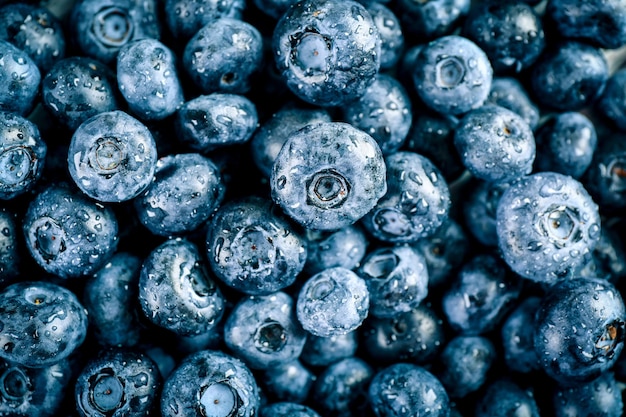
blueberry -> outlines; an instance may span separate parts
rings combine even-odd
[[[258,117],[255,104],[244,96],[240,95],[224,93],[214,93],[208,95],[200,96],[184,103],[177,112],[175,116],[175,127],[179,140],[194,150],[203,153],[207,153],[215,148],[244,143],[250,140],[258,124]]]
[[[588,416],[596,416],[615,417],[622,416],[624,411],[623,401],[620,387],[621,383],[617,381],[613,372],[605,372],[597,378],[585,384],[581,384],[574,387],[560,387],[555,390],[552,399],[553,412],[555,417],[565,417],[573,415]]]
[[[498,203],[503,193],[509,186],[509,182],[490,182],[482,180],[477,180],[469,183],[464,205],[462,211],[465,223],[471,235],[484,245],[494,247],[498,246],[498,239],[496,223],[496,219]]]
[[[363,415],[367,389],[374,374],[372,367],[363,360],[357,357],[348,357],[337,362],[329,366],[320,374],[315,382],[313,393],[313,399],[325,413],[325,415],[333,415],[351,413],[347,415]]]
[[[426,297],[428,293],[428,272],[425,259],[417,250],[409,246],[395,246],[388,248],[380,248],[368,253],[357,270],[358,275],[364,279],[368,288],[370,299],[369,312],[374,316],[384,318],[396,318],[399,314],[408,312],[419,305]]]
[[[394,78],[386,74],[378,74],[359,99],[344,106],[343,111],[345,119],[350,124],[371,135],[376,141],[385,155],[394,153],[402,146],[406,138],[412,122],[412,113],[411,102],[403,86]]]
[[[320,417],[320,415],[312,409],[304,405],[293,402],[278,402],[263,407],[260,411],[260,417]]]
[[[187,357],[181,362],[165,381],[161,395],[161,414],[165,417],[177,417],[183,415],[193,416],[198,415],[202,416],[229,417],[233,416],[242,417],[251,417],[257,415],[260,402],[258,386],[250,370],[239,360],[219,351],[204,350]]]
[[[28,116],[34,107],[38,97],[41,80],[41,74],[36,64],[27,53],[7,41],[0,40],[0,111],[15,113],[22,116]]]
[[[475,177],[492,182],[507,182],[531,173],[536,152],[535,138],[529,125],[520,115],[503,107],[487,104],[466,114],[461,120],[455,131],[454,138],[454,144],[465,166]]]
[[[277,20],[289,9],[291,5],[297,2],[297,0],[253,0],[253,4],[257,7],[258,10],[271,17],[272,19]]]
[[[366,253],[369,242],[362,228],[356,225],[351,225],[335,231],[326,232],[307,230],[304,236],[307,241],[307,257],[304,270],[311,275],[332,267],[343,267],[349,269],[353,269],[359,266]]]
[[[50,366],[65,359],[83,344],[87,334],[87,312],[73,292],[56,284],[43,281],[26,281],[9,285],[0,292],[0,313],[2,320],[0,334],[0,358],[31,368],[41,368]]]
[[[525,278],[539,282],[552,283],[561,278],[570,276],[576,267],[586,262],[600,235],[600,219],[597,206],[580,182],[568,176],[552,172],[544,172],[527,176],[509,186],[501,196],[497,207],[496,226],[499,247],[502,257],[513,271]]]
[[[260,32],[253,26],[246,22],[227,17],[222,17],[206,24],[190,39],[185,48],[182,57],[183,65],[194,84],[204,94],[216,92],[243,94],[250,90],[250,78],[261,68],[262,60],[262,38]]]
[[[404,151],[399,151],[387,157],[386,161],[387,173],[387,192],[363,218],[362,223],[367,231],[376,238],[385,242],[394,243],[411,243],[431,235],[439,228],[448,217],[451,204],[449,187],[447,183],[437,168],[425,157],[416,153]]]
[[[155,324],[183,336],[199,335],[213,329],[223,316],[225,302],[220,290],[208,273],[197,247],[192,242],[182,239],[173,239],[165,242],[155,248],[144,261],[140,271],[138,296],[144,316]]]
[[[30,203],[23,222],[23,230],[29,252],[38,265],[48,272],[64,278],[76,277],[93,273],[105,265],[116,250],[118,239],[118,224],[113,210],[94,202],[82,194],[59,185],[50,187],[38,194]]]
[[[308,369],[298,360],[289,361],[272,367],[266,370],[263,374],[263,381],[266,392],[279,401],[287,401],[297,403],[301,403],[305,401],[311,391],[317,375]]]
[[[146,355],[135,351],[114,349],[102,351],[87,362],[77,377],[74,388],[74,393],[77,410],[81,416],[144,415],[148,415],[158,403],[158,394],[161,387],[161,376],[156,364]]]
[[[347,333],[359,327],[367,316],[369,307],[369,295],[365,281],[352,271],[341,267],[327,269],[309,278],[300,290],[296,305],[297,317],[303,328],[314,335],[325,337]]]
[[[534,348],[534,341],[535,315],[540,305],[541,299],[536,296],[529,296],[521,301],[513,310],[504,321],[500,329],[500,333],[503,352],[503,356],[505,363],[510,370],[521,373],[527,373],[539,369],[539,359]]]
[[[398,0],[395,5],[397,13],[406,32],[417,40],[431,40],[453,32],[470,10],[470,0],[433,0],[424,2],[408,0]]]
[[[118,97],[119,93],[113,72],[101,62],[85,57],[74,56],[57,61],[45,76],[42,82],[42,102],[48,112],[59,122],[73,131],[77,129],[79,125],[91,117],[103,112],[113,111],[120,108]]]
[[[535,130],[539,122],[540,116],[539,108],[530,98],[525,88],[518,79],[510,77],[494,77],[492,81],[491,89],[487,98],[486,102],[506,108],[518,114],[527,122],[531,129]]]
[[[449,323],[456,331],[468,335],[476,335],[483,334],[495,328],[512,307],[512,302],[519,296],[521,289],[521,283],[519,279],[511,274],[504,263],[496,256],[488,254],[480,254],[475,256],[463,265],[456,278],[442,296],[442,306]]]
[[[172,115],[184,102],[182,86],[178,76],[176,59],[173,53],[166,45],[155,39],[142,39],[125,44],[118,52],[116,65],[119,90],[128,104],[130,111],[142,120],[160,120]]]
[[[502,378],[493,381],[486,387],[485,391],[476,404],[475,417],[501,417],[516,416],[539,417],[540,413],[539,408],[532,392],[525,389],[512,380]]]
[[[418,95],[429,108],[444,114],[459,115],[481,106],[486,100],[490,91],[493,74],[493,70],[488,58],[484,51],[469,39],[455,35],[451,35],[438,38],[425,45],[420,51],[416,58],[412,78]]]
[[[102,202],[118,202],[130,200],[142,193],[152,182],[157,163],[157,150],[153,136],[146,126],[131,116],[121,111],[114,111],[100,113],[86,120],[77,128],[72,136],[68,152],[68,166],[70,175],[78,187],[89,197]]]
[[[554,115],[539,127],[535,136],[537,144],[537,157],[535,164],[535,171],[554,171],[577,178],[581,177],[590,165],[597,145],[597,137],[595,127],[591,120],[581,112],[566,112]]]
[[[269,200],[250,197],[246,199],[231,201],[219,209],[211,220],[206,237],[207,257],[216,276],[227,285],[243,293],[254,295],[269,294],[291,285],[302,270],[306,259],[306,242],[286,219],[273,209]]]
[[[4,286],[19,276],[21,271],[21,262],[22,252],[19,239],[19,223],[16,214],[4,208],[0,208],[0,285]]]
[[[189,39],[205,25],[214,20],[224,17],[240,19],[246,6],[246,0],[165,0],[164,4],[165,14],[164,18],[168,28],[176,39],[185,41]]]
[[[41,176],[47,152],[47,145],[42,139],[37,125],[25,118],[16,114],[0,111],[0,200],[9,200],[30,190],[38,181]]]
[[[340,106],[361,97],[380,69],[381,42],[378,30],[374,21],[364,6],[352,0],[307,0],[293,4],[276,24],[273,34],[273,50],[277,67],[290,90],[301,99],[309,103],[321,106]]]
[[[599,113],[614,126],[621,130],[626,130],[626,69],[618,69],[608,79],[604,90],[597,103],[597,108]]]
[[[47,9],[23,2],[6,5],[0,9],[0,40],[8,41],[27,53],[36,64],[42,74],[47,73],[54,63],[65,56],[66,46],[65,36],[61,20]]]
[[[292,134],[282,148],[273,166],[270,181],[272,198],[292,218],[305,227],[318,230],[336,230],[354,223],[370,211],[387,190],[385,179],[385,163],[380,148],[372,137],[348,124],[339,122],[330,122],[310,125]]]
[[[372,1],[370,2],[364,2],[366,9],[370,14],[379,33],[381,40],[380,70],[383,70],[394,68],[401,56],[404,46],[404,36],[402,27],[398,17],[389,7],[380,2]]]
[[[609,280],[614,284],[619,283],[622,278],[626,275],[626,249],[624,245],[623,239],[618,231],[604,226],[601,230],[600,239],[592,251],[590,261],[579,268],[576,274],[585,277],[594,277],[603,278]],[[606,224],[611,225],[613,219],[607,219]]]
[[[626,314],[624,303],[620,294],[608,281],[597,278],[573,278],[559,281],[551,286],[542,300],[536,315],[534,331],[534,348],[540,360],[541,368],[551,377],[563,385],[573,385],[593,380],[612,367],[621,353],[624,345]]]
[[[355,355],[358,346],[357,331],[352,331],[347,333],[328,336],[317,336],[310,333],[307,337],[307,341],[303,349],[300,359],[307,364],[316,367],[326,367],[338,361]]]
[[[369,397],[373,411],[377,417],[388,417],[400,415],[428,415],[434,417],[447,417],[450,412],[450,401],[445,389],[441,383],[434,375],[424,368],[413,364],[399,362],[382,369],[374,377],[369,387]]]
[[[213,213],[217,207],[221,204],[225,191],[219,170],[212,160],[196,153],[171,154],[157,160],[155,175],[147,189],[134,199],[134,206],[140,221],[149,231],[156,235],[163,236],[178,234],[195,230],[201,226]]]
[[[600,137],[590,165],[581,180],[595,201],[603,211],[615,211],[626,207],[626,143],[622,134],[616,133],[611,133]]]

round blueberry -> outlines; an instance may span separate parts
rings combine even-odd
[[[22,116],[28,116],[34,107],[39,93],[41,78],[41,74],[36,64],[26,52],[10,43],[0,39],[0,111],[15,113]]]
[[[0,285],[4,286],[19,276],[21,271],[21,261],[22,255],[21,244],[19,238],[19,222],[16,214],[4,208],[0,208]]]
[[[539,368],[539,359],[534,349],[534,341],[535,315],[540,305],[541,299],[535,296],[529,296],[521,301],[506,318],[501,327],[500,333],[503,352],[503,356],[505,363],[510,370],[521,373],[527,373]]]
[[[605,88],[597,103],[597,108],[600,114],[610,121],[611,124],[621,130],[626,130],[626,68],[624,69],[619,69],[612,74],[607,81]]]
[[[304,402],[308,397],[317,375],[302,365],[299,360],[293,360],[267,369],[263,374],[263,386],[268,394],[279,401],[289,401],[299,403]]]
[[[320,374],[315,382],[313,393],[313,398],[315,402],[321,409],[325,411],[325,415],[339,415],[347,413],[354,413],[358,415],[363,415],[367,388],[373,376],[374,372],[371,366],[363,360],[357,357],[348,357],[330,365]]]
[[[403,0],[396,0],[397,13],[400,18],[403,25],[403,29],[416,40],[430,40],[451,33],[468,13],[470,9],[471,4],[470,0],[433,0],[425,1]]]
[[[318,336],[311,334],[307,335],[307,341],[300,357],[302,361],[309,365],[316,367],[326,367],[342,359],[350,357],[355,355],[358,346],[357,333],[355,330],[347,333],[334,335],[326,337],[324,336]]]
[[[388,6],[376,1],[363,2],[367,10],[370,14],[379,33],[381,41],[380,70],[391,69],[396,65],[400,58],[405,44],[403,32],[403,28],[398,17]]]
[[[594,200],[600,207],[603,210],[613,211],[623,209],[626,205],[626,142],[623,134],[611,133],[599,138],[597,148],[593,155],[591,163],[581,180],[586,188],[592,196]]]
[[[165,10],[165,22],[167,26],[176,39],[186,41],[205,25],[212,21],[223,17],[227,17],[237,19],[241,19],[243,12],[246,7],[246,0],[165,0],[164,4]]]
[[[502,417],[515,416],[540,417],[540,412],[532,391],[524,389],[511,379],[500,378],[489,383],[476,405],[475,417]]]
[[[496,225],[496,219],[498,203],[503,193],[509,186],[509,182],[490,182],[482,180],[477,180],[469,183],[468,192],[465,198],[465,203],[462,209],[465,224],[471,235],[484,245],[494,247],[498,245],[498,239]]]
[[[353,269],[357,267],[365,255],[367,247],[369,244],[368,240],[362,229],[356,225],[351,225],[335,231],[329,232],[313,231],[315,230],[306,230],[305,237],[307,241],[307,257],[304,269],[311,275],[332,267],[343,267],[349,269]]]
[[[599,377],[587,383],[574,386],[573,387],[563,386],[558,387],[552,395],[552,409],[554,417],[568,417],[573,415],[582,416],[597,416],[616,417],[624,415],[624,408],[623,399],[621,393],[621,381],[616,380],[615,374],[610,371],[602,373]]]
[[[279,402],[264,406],[260,412],[260,417],[320,417],[320,415],[312,409],[304,405],[291,402]]]
[[[540,118],[539,109],[535,103],[530,98],[525,88],[517,78],[507,77],[494,77],[492,83],[490,92],[486,102],[509,109],[522,117],[533,130],[537,127]]]

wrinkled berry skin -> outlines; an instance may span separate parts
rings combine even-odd
[[[70,191],[67,187],[53,186],[40,193],[31,201],[23,221],[23,229],[28,250],[34,260],[46,271],[63,278],[70,278],[93,273],[105,265],[116,250],[118,237],[118,223],[112,209],[93,202],[81,193]]]
[[[338,122],[331,122],[310,125],[293,133],[283,146],[274,163],[270,180],[272,199],[292,218],[306,228],[318,230],[336,230],[354,223],[371,210],[387,190],[385,164],[380,148],[372,137],[346,123]]]
[[[352,0],[308,0],[294,3],[280,19],[274,29],[272,43],[275,61],[279,72],[291,91],[301,99],[309,103],[325,107],[344,105],[361,97],[380,69],[381,42],[378,30],[370,14],[364,6]]]
[[[41,73],[37,66],[27,53],[7,41],[0,40],[0,55],[2,59],[0,66],[0,111],[15,113],[24,117],[28,116],[34,107],[39,93],[41,78]]]
[[[48,367],[66,358],[82,344],[87,334],[87,313],[74,293],[63,287],[49,282],[27,282],[14,283],[0,292],[0,315],[2,319],[0,335],[0,358],[31,368]]]
[[[36,64],[42,74],[47,73],[54,63],[65,56],[66,45],[65,38],[61,22],[55,15],[45,8],[25,3],[16,3],[6,5],[0,9],[0,40],[8,41],[27,53]]]
[[[447,183],[437,168],[424,156],[412,152],[400,151],[391,155],[386,159],[387,173],[387,192],[378,202],[373,209],[363,217],[362,224],[371,235],[382,241],[392,243],[411,243],[433,234],[437,229],[448,217],[451,204],[450,193]]]
[[[373,378],[368,391],[372,409],[377,417],[389,417],[399,415],[427,415],[433,417],[447,417],[450,412],[450,401],[445,389],[439,380],[427,370],[417,365],[406,363],[396,363],[380,370]]]
[[[243,417],[252,417],[257,415],[260,402],[258,387],[253,375],[245,364],[239,360],[219,351],[204,350],[185,358],[169,376],[164,383],[161,396],[161,412],[163,417],[199,416],[221,415]]]
[[[205,333],[214,328],[223,315],[225,300],[213,279],[209,276],[197,247],[192,242],[182,239],[173,239],[165,242],[155,248],[144,261],[140,273],[138,298],[145,317],[156,325],[167,329],[181,336],[191,336]]]
[[[624,411],[624,406],[620,387],[621,381],[617,381],[614,372],[608,371],[602,373],[599,377],[590,382],[572,387],[558,387],[553,394],[552,400],[553,412],[555,417],[568,417],[573,415],[580,416],[598,416],[615,417],[622,416]]]
[[[496,218],[496,230],[498,237],[498,244],[502,257],[512,270],[523,277],[538,282],[553,283],[559,279],[570,276],[577,266],[586,263],[600,236],[600,220],[598,207],[580,182],[568,176],[552,172],[543,172],[527,176],[509,186],[502,195],[498,203]]]
[[[38,126],[25,118],[15,114],[0,111],[0,200],[9,200],[30,190],[41,176],[47,152],[47,145],[41,138]]]
[[[306,259],[306,242],[286,219],[281,216],[279,212],[274,212],[270,200],[251,197],[243,200],[231,201],[219,209],[211,220],[206,237],[207,257],[216,276],[227,285],[241,292],[252,295],[270,294],[291,285],[302,270]]]
[[[78,375],[74,387],[74,396],[76,403],[76,409],[82,417],[115,415],[148,415],[158,401],[158,394],[161,384],[161,376],[155,362],[147,355],[131,350],[112,349],[102,351],[91,358]]]
[[[99,113],[83,122],[76,130],[72,136],[68,152],[68,167],[70,175],[78,187],[89,197],[102,202],[118,202],[130,200],[137,196],[149,186],[153,179],[157,162],[157,150],[153,136],[145,125],[133,117],[121,111]]]
[[[120,108],[119,93],[114,73],[109,68],[99,61],[85,57],[73,56],[58,61],[45,76],[42,82],[42,102],[48,112],[58,121],[72,131],[76,130],[84,121],[102,112],[114,111]]]
[[[179,40],[185,41],[189,39],[205,25],[212,21],[223,17],[227,17],[237,19],[241,19],[243,11],[246,7],[246,0],[165,0],[165,21],[170,31],[175,38]]]
[[[173,114],[184,102],[182,85],[178,77],[176,58],[173,53],[166,45],[155,39],[142,39],[125,44],[118,52],[116,65],[118,86],[122,95],[128,104],[130,111],[142,120],[161,120]]]
[[[438,38],[425,45],[420,51],[416,58],[412,75],[413,83],[418,94],[426,106],[440,113],[458,115],[479,107],[486,101],[490,90],[493,76],[493,69],[486,54],[475,43],[468,39],[457,35],[450,35]]]
[[[548,375],[564,386],[591,381],[613,366],[622,351],[624,344],[626,317],[626,312],[621,295],[609,281],[596,278],[572,278],[556,282],[546,293],[537,312],[534,330],[534,346],[542,368]]]
[[[509,379],[501,378],[491,382],[486,388],[484,393],[477,402],[474,417],[506,417],[518,415],[523,415],[527,417],[540,417],[540,412],[532,392],[533,391],[524,389],[514,381]],[[573,414],[576,415],[586,415],[584,414]]]
[[[320,409],[325,411],[325,415],[335,415],[345,413],[354,413],[358,415],[362,415],[364,406],[362,399],[373,376],[374,372],[371,366],[363,360],[357,357],[350,357],[341,360],[329,366],[320,374],[315,383],[313,397],[316,404],[319,404]]]
[[[206,153],[216,148],[231,145],[245,143],[251,138],[258,124],[258,116],[255,104],[245,97],[241,95],[222,93],[214,93],[197,97],[184,103],[176,113],[174,123],[179,140],[197,152]]]
[[[525,88],[518,79],[510,77],[493,77],[491,88],[489,95],[485,104],[489,103],[506,108],[518,114],[527,122],[531,129],[535,130],[539,122],[540,116],[539,109],[529,96]]]
[[[213,161],[197,153],[186,153],[169,155],[159,159],[157,163],[154,178],[146,190],[134,199],[134,205],[139,219],[143,225],[155,235],[164,236],[174,235],[195,230],[208,219],[222,201],[225,190],[219,170]]]
[[[243,94],[250,90],[250,77],[261,68],[262,60],[262,38],[260,32],[249,23],[231,18],[224,17],[212,21],[205,25],[190,39],[185,48],[182,57],[183,65],[194,84],[205,94],[216,92]]]

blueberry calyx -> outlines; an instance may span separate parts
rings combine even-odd
[[[351,186],[348,180],[340,173],[333,169],[327,169],[315,173],[307,183],[307,203],[323,209],[327,209],[339,207],[345,202],[349,195]]]
[[[89,378],[89,400],[92,406],[97,410],[108,416],[114,415],[115,411],[119,410],[126,401],[124,393],[124,385],[122,380],[114,375],[114,371],[110,368],[106,368]]]
[[[242,400],[234,389],[228,383],[228,381],[219,381],[201,389],[199,394],[200,412],[202,416],[209,417],[234,417],[242,404]]]
[[[117,7],[107,7],[98,12],[95,16],[92,26],[92,30],[98,40],[105,45],[113,47],[118,47],[127,43],[131,37],[134,29],[133,22],[127,11]]]
[[[333,53],[332,46],[332,41],[329,37],[322,34],[316,29],[311,27],[306,27],[303,31],[290,36],[290,60],[294,66],[300,69],[305,77],[314,78],[318,81],[323,81],[327,76],[329,61],[332,57]]]
[[[25,375],[23,371],[17,367],[10,368],[5,371],[0,378],[0,392],[3,397],[11,401],[22,400],[26,396],[28,392],[32,390],[29,382],[29,378]]]
[[[604,361],[613,357],[615,353],[615,348],[623,342],[625,338],[625,322],[620,320],[613,320],[605,325],[604,331],[598,339],[594,347],[600,351],[600,355],[596,356],[599,361]]]
[[[10,186],[14,186],[35,176],[37,167],[37,158],[28,147],[22,146],[14,146],[4,150],[0,154],[0,167],[4,168],[0,170],[0,183]]]
[[[45,261],[49,262],[57,258],[58,255],[66,250],[66,234],[64,229],[52,218],[45,216],[36,220],[31,230],[34,230],[35,238],[35,247]]]
[[[255,346],[260,352],[267,353],[278,352],[286,345],[287,339],[287,334],[284,327],[278,322],[273,320],[269,320],[260,326],[256,331],[254,336]]]
[[[609,190],[612,192],[622,192],[626,190],[626,160],[622,158],[617,158],[612,160],[608,166],[601,165],[600,169],[603,170],[602,176],[609,178],[610,180]]]
[[[446,89],[454,88],[461,84],[465,76],[465,64],[461,58],[454,56],[445,56],[436,65],[436,82],[439,87]]]
[[[558,248],[562,248],[570,244],[578,242],[582,239],[582,232],[580,228],[581,219],[579,211],[574,208],[563,206],[550,206],[544,213],[540,214],[541,220],[536,223],[539,230],[544,236],[548,237],[550,242]]]

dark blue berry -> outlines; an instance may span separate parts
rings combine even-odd
[[[397,0],[395,7],[403,25],[403,29],[410,35],[419,40],[430,40],[450,33],[455,29],[470,10],[470,0],[433,0],[424,2],[420,1],[406,0]]]
[[[304,347],[300,358],[304,362],[309,365],[316,367],[326,367],[338,361],[355,355],[358,346],[357,333],[355,330],[347,333],[328,336],[318,336],[311,334],[307,335],[307,341]]]
[[[541,301],[540,297],[530,296],[521,301],[506,318],[501,327],[500,332],[504,361],[508,368],[513,371],[523,373],[527,373],[539,368],[539,359],[534,348],[534,342],[535,316]]]
[[[246,7],[246,0],[165,0],[164,4],[165,14],[164,18],[168,28],[176,39],[185,41],[189,39],[205,25],[212,21],[223,17],[227,17],[237,19],[241,19],[243,12]]]
[[[341,360],[329,366],[320,374],[315,382],[313,393],[313,399],[325,413],[325,415],[333,415],[350,413],[348,415],[362,415],[365,408],[365,400],[367,397],[367,389],[374,374],[372,367],[365,361],[357,357],[350,357]]]
[[[485,391],[476,404],[475,417],[504,417],[515,416],[540,417],[540,411],[532,391],[524,389],[513,380],[501,378],[493,381],[486,387]]]
[[[351,225],[335,231],[329,232],[324,232],[311,230],[307,230],[304,237],[307,241],[307,257],[304,270],[311,275],[332,267],[343,267],[349,269],[353,269],[357,267],[365,255],[369,242],[361,227],[355,225]]]
[[[597,108],[600,114],[614,126],[621,130],[626,130],[626,69],[618,69],[608,79],[604,90],[597,103]]]
[[[599,205],[602,210],[614,211],[626,207],[626,142],[623,135],[616,133],[609,133],[599,138],[598,144],[590,165],[581,180],[595,202]]]
[[[22,251],[20,247],[19,233],[19,225],[18,218],[13,212],[9,211],[4,208],[0,208],[0,285],[3,286],[11,282],[20,275]]]
[[[294,360],[289,362],[283,363],[272,367],[264,371],[262,379],[266,392],[280,401],[287,401],[297,403],[302,403],[307,399],[317,377],[315,373],[304,367],[299,360]]]
[[[540,116],[538,107],[530,98],[525,88],[518,79],[510,77],[494,77],[492,83],[490,92],[486,102],[506,108],[518,114],[527,122],[531,129],[535,130],[539,122]]]
[[[398,17],[389,7],[380,2],[372,1],[363,3],[370,14],[378,31],[381,41],[380,69],[382,70],[394,68],[401,56],[405,45],[404,38],[403,29]]]
[[[320,417],[320,415],[312,409],[304,405],[293,402],[281,402],[275,403],[262,407],[260,411],[260,417]]]
[[[597,378],[585,384],[580,384],[574,387],[558,387],[553,394],[552,400],[553,412],[555,417],[568,417],[573,415],[580,416],[592,416],[615,417],[622,416],[624,412],[624,406],[620,388],[621,382],[617,381],[613,372],[608,371],[603,373]]]
[[[41,74],[36,64],[27,53],[7,41],[0,40],[0,111],[15,113],[22,116],[28,116],[34,107],[38,97],[41,80]]]
[[[482,180],[477,180],[469,183],[469,188],[465,197],[465,203],[462,210],[466,226],[473,237],[484,245],[494,247],[498,245],[498,239],[496,221],[498,203],[502,194],[509,186],[509,182],[489,182]]]

